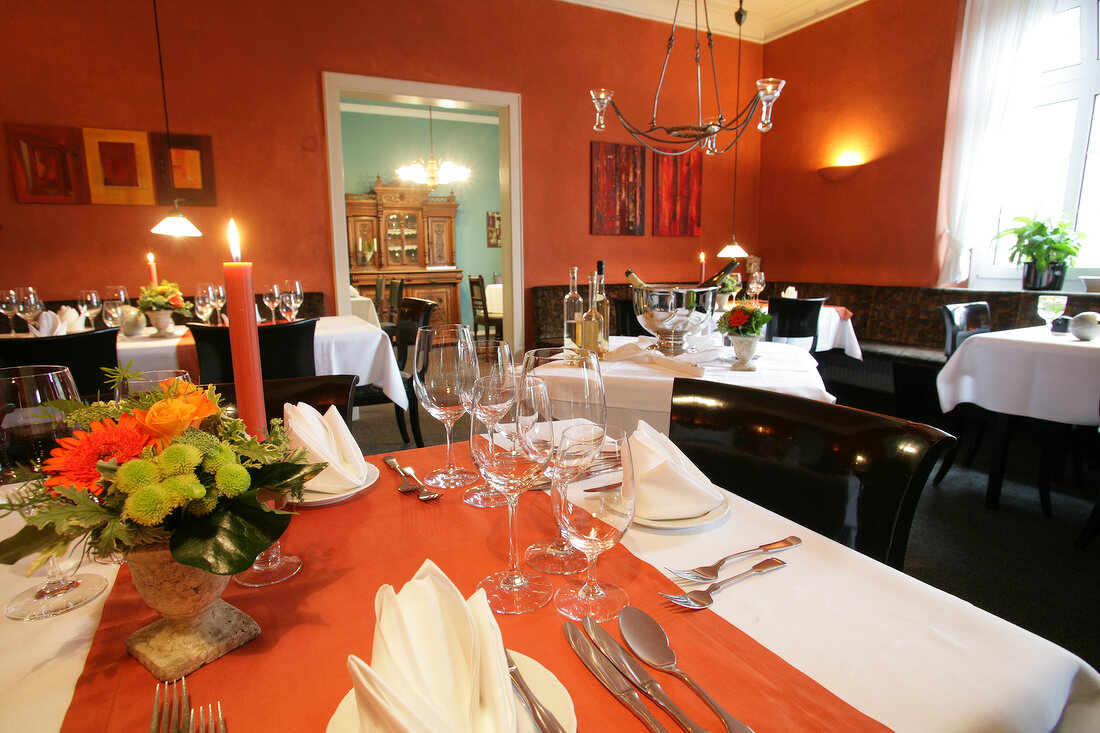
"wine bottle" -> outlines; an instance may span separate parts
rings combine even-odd
[[[627,269],[625,272],[625,274],[628,279],[633,286],[643,288],[647,287],[647,284],[643,281],[631,270]]]
[[[731,259],[726,266],[699,283],[698,287],[702,288],[709,287],[716,287],[720,286],[725,277],[737,267],[739,260],[735,259]]]
[[[610,300],[606,297],[604,276],[605,266],[604,260],[597,260],[597,278],[596,307],[602,318],[602,326],[599,337],[599,348],[598,353],[603,354],[610,350],[609,346],[610,314]]]
[[[599,356],[603,356],[600,350],[600,334],[603,327],[603,319],[595,304],[598,277],[596,272],[591,272],[589,276],[589,299],[590,307],[582,316],[579,329],[580,339],[580,348],[595,352]]]
[[[577,267],[570,267],[569,293],[565,296],[563,305],[564,327],[564,336],[563,345],[565,349],[575,349],[579,348],[578,324],[584,312],[584,301],[577,288]]]

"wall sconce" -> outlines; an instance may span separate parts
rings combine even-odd
[[[835,182],[847,180],[859,172],[865,163],[861,153],[850,150],[842,153],[837,157],[836,164],[818,169],[818,173],[828,181]]]

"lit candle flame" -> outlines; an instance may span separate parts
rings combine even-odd
[[[232,258],[234,262],[241,262],[241,257],[240,246],[238,233],[235,221],[231,217],[228,227],[228,236],[231,254]]]
[[[147,260],[149,264],[154,264],[155,262],[154,254],[150,252],[150,253],[147,254]]]
[[[705,261],[705,255],[702,251],[699,254],[699,261],[702,263],[706,262]]]

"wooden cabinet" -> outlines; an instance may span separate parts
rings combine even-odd
[[[440,304],[433,316],[433,323],[461,323],[460,293],[463,272],[455,267],[454,220],[458,205],[455,196],[431,196],[429,187],[395,182],[384,184],[379,176],[370,194],[347,194],[345,198],[349,249],[349,262],[352,284],[373,298],[377,276],[381,275],[387,280],[400,277],[405,280],[404,295],[434,300]],[[375,303],[381,312],[387,304]]]

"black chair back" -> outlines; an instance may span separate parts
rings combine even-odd
[[[674,380],[669,437],[713,483],[893,567],[901,569],[916,506],[932,468],[943,453],[956,444],[955,438],[933,427],[888,416],[794,396],[700,380],[678,378]]]
[[[395,357],[399,368],[404,371],[409,348],[415,344],[417,332],[420,327],[429,325],[434,311],[438,304],[434,301],[426,299],[408,297],[401,300],[396,333]]]
[[[991,329],[991,315],[988,302],[982,301],[944,305],[937,307],[944,319],[945,325],[945,354],[949,357],[954,353],[965,339],[977,333],[988,333]]]
[[[614,335],[633,337],[649,334],[640,324],[635,314],[632,298],[619,298],[611,297],[610,302],[616,326]]]
[[[315,375],[314,350],[314,338],[317,319],[313,318],[287,323],[265,324],[258,326],[258,336],[262,375],[265,380]],[[233,381],[233,365],[230,349],[229,328],[189,322],[188,327],[194,338],[199,367],[198,380],[203,383],[225,383]]]
[[[274,418],[283,418],[283,404],[303,402],[309,404],[323,414],[331,405],[335,405],[349,426],[352,422],[351,408],[355,388],[358,381],[358,375],[323,375],[264,380],[265,413],[268,421]],[[223,399],[223,403],[235,403],[235,384],[231,382],[213,384]]]
[[[385,277],[382,275],[378,275],[375,282],[374,301],[379,315],[383,315],[385,308],[385,301],[384,297],[385,291]]]
[[[502,316],[490,316],[487,307],[484,279],[481,275],[468,275],[473,315],[473,336],[478,339],[480,326],[485,328],[485,338],[502,338],[503,320]]]
[[[812,338],[810,349],[811,353],[816,351],[819,318],[823,303],[828,298],[810,299],[796,299],[771,296],[768,300],[768,312],[772,317],[765,327],[765,341],[771,341],[775,338]]]
[[[389,288],[389,318],[395,322],[399,316],[400,305],[403,297],[404,279],[398,278],[390,279]]]
[[[119,328],[109,328],[102,330],[56,336],[0,339],[0,367],[40,365],[58,365],[68,367],[82,396],[93,397],[98,394],[111,395],[112,391],[101,368],[118,366],[116,346]]]

